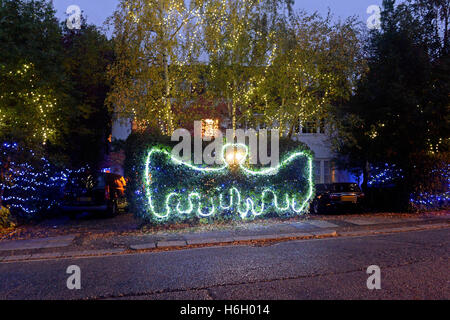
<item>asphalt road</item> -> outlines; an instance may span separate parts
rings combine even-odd
[[[426,299],[450,299],[449,282],[449,229],[374,236],[285,242],[263,247],[237,246],[207,248],[165,252],[114,256],[12,263],[0,263],[0,299],[221,299]],[[366,268],[371,265],[378,265],[381,269],[381,290],[368,290]],[[72,264],[81,268],[81,290],[69,290],[66,285],[67,277],[66,270]]]

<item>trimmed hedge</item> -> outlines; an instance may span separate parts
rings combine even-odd
[[[32,150],[23,148],[17,144],[5,143],[0,144],[0,196],[1,200],[0,204],[9,209],[13,217],[23,220],[39,220],[51,213],[58,206],[63,195],[62,190],[67,180],[68,175],[67,171],[55,166],[40,154],[36,153]]]
[[[214,185],[226,190],[234,186],[243,191],[245,197],[257,198],[263,186],[269,183],[274,186],[274,189],[291,195],[300,189],[303,196],[308,185],[304,174],[298,174],[305,169],[306,158],[283,169],[275,176],[271,176],[269,181],[267,177],[247,177],[240,172],[229,174],[203,175],[200,179],[198,175],[192,175],[186,167],[169,165],[162,155],[156,159],[158,171],[153,173],[155,181],[161,181],[161,186],[152,185],[155,189],[155,202],[160,203],[164,200],[157,197],[164,197],[165,193],[159,191],[163,189],[170,190],[176,190],[180,193],[199,192],[217,199],[218,195],[214,190]],[[156,132],[150,130],[145,132],[135,132],[127,139],[125,150],[126,157],[125,164],[125,174],[129,180],[127,190],[129,209],[144,220],[153,224],[188,222],[194,224],[218,221],[241,220],[240,215],[226,210],[219,214],[206,218],[202,218],[195,214],[176,215],[172,214],[168,220],[158,220],[150,212],[145,191],[145,160],[150,150],[156,146],[169,152],[178,142],[172,142],[169,137],[163,136]],[[280,142],[280,162],[284,159],[288,153],[298,150],[313,154],[305,144],[282,138]],[[269,210],[262,218],[276,217],[291,217],[292,213],[278,214]],[[187,202],[182,200],[184,207]]]

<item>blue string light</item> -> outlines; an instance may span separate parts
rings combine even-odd
[[[75,175],[85,171],[84,167],[78,170],[61,169],[53,165],[44,157],[38,157],[33,150],[22,148],[16,143],[10,143],[6,142],[0,145],[0,166],[2,167],[3,177],[0,181],[0,185],[2,204],[10,207],[16,214],[21,215],[32,216],[59,206],[62,198],[62,192],[69,179]]]

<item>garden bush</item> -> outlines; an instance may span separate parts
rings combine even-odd
[[[386,211],[424,211],[445,209],[449,207],[450,199],[450,174],[449,153],[442,152],[435,154],[419,154],[414,157],[414,163],[409,165],[407,170],[400,169],[393,165],[384,164],[384,165],[373,166],[366,196],[367,205],[373,210]]]
[[[22,220],[31,220],[40,219],[57,207],[62,197],[62,191],[67,179],[68,172],[60,169],[54,166],[45,158],[29,149],[23,148],[17,144],[11,143],[4,143],[0,145],[0,164],[1,168],[0,183],[0,204],[4,206],[8,206],[12,216]]]
[[[0,229],[2,228],[9,229],[7,228],[12,228],[16,226],[16,224],[13,218],[10,210],[6,207],[0,206]]]
[[[188,222],[193,224],[220,221],[241,220],[240,215],[233,210],[218,210],[218,203],[213,204],[217,214],[206,217],[201,216],[197,211],[198,207],[196,200],[192,202],[197,209],[187,212],[190,205],[187,195],[197,193],[210,200],[217,202],[222,193],[222,203],[229,203],[230,199],[229,190],[234,187],[240,190],[242,199],[250,198],[254,200],[255,210],[261,209],[261,193],[270,185],[277,194],[287,194],[292,197],[299,193],[302,197],[296,198],[297,208],[307,199],[309,183],[307,174],[308,163],[307,158],[301,157],[282,169],[274,176],[247,176],[239,170],[231,171],[226,170],[213,174],[200,174],[186,166],[175,165],[170,161],[170,152],[175,143],[168,137],[149,130],[144,132],[135,132],[127,139],[125,151],[126,156],[125,165],[125,173],[128,179],[127,196],[130,210],[151,224]],[[170,203],[171,214],[168,218],[158,219],[151,211],[146,193],[145,161],[150,150],[156,148],[167,152],[159,152],[152,157],[151,175],[153,200],[163,212],[166,208],[164,202],[168,192],[176,192],[180,194],[179,202],[175,201]],[[280,139],[280,160],[285,159],[289,153],[296,151],[302,151],[312,157],[312,153],[304,144],[287,139]],[[261,218],[276,217],[287,218],[295,214],[290,210],[281,212],[269,209]],[[274,201],[273,193],[266,193],[266,203]],[[279,207],[285,206],[284,196],[278,196]],[[204,205],[204,215],[211,209],[212,205]],[[240,207],[241,211],[245,211],[245,203]],[[303,211],[307,211],[308,205],[306,205]],[[252,167],[255,171],[261,169]],[[179,208],[181,212],[175,213]]]

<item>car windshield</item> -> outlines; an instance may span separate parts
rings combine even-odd
[[[339,184],[333,184],[332,186],[332,190],[335,192],[360,192],[361,190],[357,183],[341,183]]]
[[[104,188],[105,186],[105,176],[102,174],[98,176],[96,180],[97,180],[96,185],[94,185],[98,188]]]
[[[91,174],[81,175],[71,178],[66,186],[66,188],[71,189],[80,189],[78,188],[90,190],[96,188],[104,188],[105,186],[105,175],[101,173],[99,174]]]

